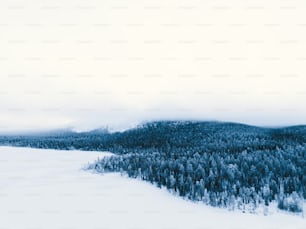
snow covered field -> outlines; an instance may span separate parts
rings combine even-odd
[[[109,153],[76,151],[65,151],[7,147],[0,147],[0,229],[41,229],[45,228],[56,229],[109,229],[113,228],[122,229],[142,229],[146,228],[161,229],[211,229],[215,228],[230,229],[256,228],[265,229],[306,229],[306,219],[299,216],[294,216],[281,212],[276,212],[269,216],[246,214],[208,207],[200,204],[195,204],[181,199],[172,195],[166,191],[142,181],[122,177],[118,174],[95,174],[82,170],[83,166],[99,157],[109,155]]]

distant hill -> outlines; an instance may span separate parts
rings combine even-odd
[[[29,133],[24,133],[16,135],[0,135],[0,144],[4,145],[23,146],[42,148],[70,149],[97,150],[112,150],[116,153],[120,153],[137,148],[138,149],[144,149],[167,150],[175,148],[183,149],[190,148],[196,148],[200,151],[240,151],[244,149],[269,149],[283,146],[281,142],[287,142],[287,144],[302,144],[306,142],[306,126],[297,126],[281,128],[265,128],[236,123],[224,122],[207,122],[185,121],[157,121],[140,125],[135,128],[120,132],[111,133],[104,129],[99,129],[87,132],[76,133],[68,129],[45,132]]]

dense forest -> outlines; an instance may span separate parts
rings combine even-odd
[[[211,122],[190,122],[160,121],[141,125],[133,129],[122,132],[110,133],[105,130],[94,131],[85,133],[60,132],[33,135],[5,136],[0,136],[0,144],[4,145],[27,146],[43,148],[95,150],[106,150],[114,152],[116,156],[101,159],[89,165],[89,169],[99,172],[120,172],[126,174],[130,177],[137,178],[150,182],[159,187],[164,187],[175,194],[194,201],[201,201],[209,205],[251,212],[255,212],[259,206],[267,206],[274,201],[280,209],[295,212],[303,212],[303,202],[306,198],[306,126],[296,126],[284,128],[263,128],[233,123]]]

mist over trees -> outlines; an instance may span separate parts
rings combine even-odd
[[[201,201],[209,205],[251,212],[255,212],[259,206],[267,206],[276,200],[279,209],[294,212],[302,212],[303,208],[302,204],[306,197],[306,126],[300,126],[281,128],[261,128],[240,124],[216,122],[180,122],[163,121],[144,124],[136,128],[120,133],[109,133],[105,131],[82,133],[66,133],[41,136],[20,136],[0,137],[0,143],[4,144],[45,148],[66,149],[101,150],[113,151],[117,156],[100,159],[88,167],[98,172],[120,172],[126,174],[130,177],[137,178],[147,181],[159,187],[164,187],[175,194],[194,201]]]

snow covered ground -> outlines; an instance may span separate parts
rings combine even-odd
[[[109,153],[76,151],[65,151],[7,147],[0,147],[0,229],[41,229],[45,228],[56,229],[109,229],[113,228],[122,229],[142,229],[146,228],[159,229],[211,229],[215,228],[230,229],[282,229],[306,229],[306,219],[299,216],[294,216],[280,211],[268,216],[246,214],[213,208],[199,204],[195,204],[176,197],[164,190],[159,189],[145,182],[120,176],[119,174],[96,174],[81,170],[83,166],[99,157],[109,155]]]

